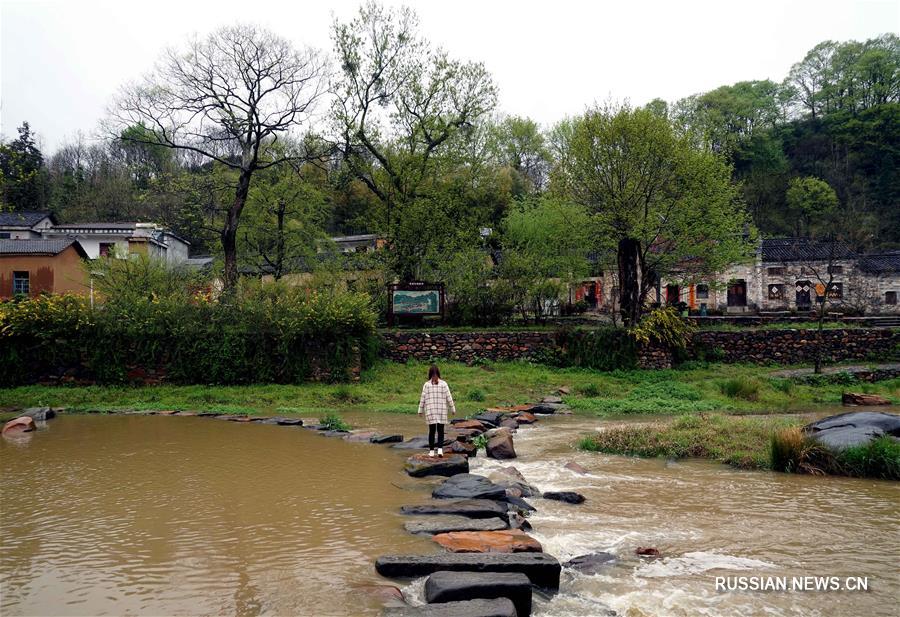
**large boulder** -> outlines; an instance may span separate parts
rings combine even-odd
[[[498,598],[496,599],[480,599],[465,601],[451,602],[440,604],[431,604],[423,606],[411,606],[386,609],[382,614],[386,617],[517,617],[515,607],[512,601],[507,598]]]
[[[480,554],[464,553],[435,553],[427,555],[389,555],[377,557],[375,564],[376,571],[383,576],[394,578],[416,578],[429,575],[438,571],[501,572],[520,572],[528,576],[532,584],[543,589],[558,590],[561,567],[557,559],[545,553],[484,553]]]
[[[882,412],[850,412],[825,418],[802,427],[804,432],[820,443],[832,449],[838,450],[867,444],[873,440],[886,435],[896,438],[900,438],[900,416]]]
[[[517,617],[529,617],[532,606],[532,592],[530,580],[525,574],[515,572],[501,573],[486,573],[439,571],[429,576],[425,584],[425,598],[428,603],[442,603],[478,599],[508,598],[515,606]]]
[[[585,502],[585,497],[577,492],[571,491],[551,491],[543,493],[543,498],[546,499],[560,501],[571,504],[579,504]]]
[[[500,433],[489,439],[486,448],[486,453],[489,458],[500,459],[502,460],[513,459],[517,457],[514,447],[512,435],[508,433]]]
[[[467,457],[461,454],[446,454],[441,457],[432,457],[425,454],[416,454],[407,458],[404,468],[407,474],[413,477],[440,476],[450,477],[459,474],[468,474],[469,466]]]
[[[615,555],[607,552],[594,553],[577,556],[565,563],[563,566],[586,574],[597,574],[612,565],[616,560]]]
[[[424,504],[401,506],[400,513],[407,515],[450,515],[463,516],[471,518],[489,518],[498,517],[505,520],[508,514],[508,507],[505,503],[486,499],[472,499],[442,500]]]
[[[20,416],[5,423],[0,431],[0,434],[13,434],[34,431],[35,429],[35,422],[33,418],[29,416]]]
[[[475,457],[477,454],[477,447],[472,443],[459,441],[457,440],[450,444],[447,448],[450,452],[464,455],[468,457]]]
[[[56,417],[56,411],[49,407],[36,407],[32,408],[27,408],[20,412],[20,417],[29,417],[36,421],[45,421]]]
[[[461,531],[494,531],[507,529],[508,525],[504,520],[498,517],[484,518],[471,518],[464,516],[430,516],[419,520],[410,521],[404,524],[404,528],[410,533],[419,534],[429,534],[429,535]]]
[[[530,552],[543,552],[542,546],[538,541],[519,529],[508,529],[495,531],[473,531],[451,532],[434,535],[432,539],[447,550],[456,553],[507,553]]]
[[[440,499],[456,498],[469,499],[488,499],[501,500],[506,497],[505,488],[495,484],[483,476],[466,473],[462,473],[449,478],[433,490],[432,497]]]
[[[846,406],[877,406],[890,405],[891,401],[888,399],[879,395],[859,393],[846,392],[842,394],[842,404]]]

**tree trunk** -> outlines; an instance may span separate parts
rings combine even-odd
[[[240,173],[233,203],[227,214],[221,234],[221,239],[224,255],[224,273],[223,292],[230,293],[236,285],[238,280],[237,259],[237,232],[240,216],[248,195],[252,170],[244,169]]]
[[[285,236],[284,225],[286,206],[284,200],[279,200],[277,215],[276,261],[275,264],[274,276],[275,280],[280,280],[284,272],[285,262]]]
[[[626,328],[637,324],[641,316],[641,265],[640,242],[632,238],[624,238],[619,241],[617,255],[620,303],[620,309]]]

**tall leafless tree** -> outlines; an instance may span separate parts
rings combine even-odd
[[[195,39],[183,50],[168,50],[155,69],[140,82],[123,88],[114,107],[111,129],[116,137],[192,152],[237,171],[233,201],[225,214],[220,233],[225,262],[224,283],[226,291],[233,288],[237,280],[237,233],[240,219],[255,172],[293,160],[305,158],[309,153],[278,150],[270,147],[282,135],[308,122],[318,103],[326,91],[326,65],[319,53],[309,48],[298,50],[287,41],[268,31],[247,25],[220,28],[202,40]],[[145,131],[123,130],[142,126]]]

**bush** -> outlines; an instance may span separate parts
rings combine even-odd
[[[758,399],[759,393],[761,386],[760,381],[743,377],[738,377],[719,382],[719,388],[722,393],[730,398],[738,398],[750,401],[754,401]]]
[[[366,295],[345,293],[322,294],[276,285],[251,284],[242,286],[232,295],[217,303],[204,297],[141,297],[131,294],[113,297],[92,311],[86,298],[72,295],[44,296],[20,302],[0,304],[0,385],[12,386],[52,375],[110,383],[139,379],[145,371],[162,369],[170,382],[233,384],[261,382],[297,383],[316,376],[328,376],[337,381],[347,378],[356,358],[374,334],[375,319]]]
[[[693,324],[681,318],[676,308],[670,306],[653,310],[648,314],[636,325],[629,328],[628,332],[633,339],[642,345],[657,344],[675,350],[683,350],[687,348],[696,329]]]
[[[350,425],[343,420],[340,416],[333,412],[328,412],[320,419],[320,423],[326,430],[337,431],[348,431],[351,429]]]
[[[610,327],[595,329],[583,329],[561,330],[556,334],[556,340],[559,350],[556,360],[558,366],[576,366],[604,371],[610,371],[620,369],[631,369],[637,367],[637,359],[635,343],[625,330]]]
[[[483,390],[477,388],[468,392],[466,396],[466,400],[476,402],[481,402],[485,400],[486,396]]]

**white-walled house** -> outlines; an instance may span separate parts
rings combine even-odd
[[[176,234],[154,223],[126,222],[109,223],[105,222],[73,223],[57,224],[50,214],[37,212],[0,213],[0,238],[19,239],[49,239],[72,238],[77,240],[91,260],[103,256],[116,256],[123,257],[134,254],[141,254],[166,260],[170,263],[182,263],[188,260],[190,243]]]

